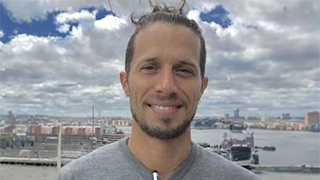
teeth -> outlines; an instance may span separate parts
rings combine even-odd
[[[170,110],[176,108],[175,106],[155,106],[156,109],[163,110]]]

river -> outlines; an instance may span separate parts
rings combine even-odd
[[[309,132],[301,131],[286,131],[264,130],[248,130],[254,132],[255,146],[263,146],[270,145],[276,147],[276,151],[263,151],[261,150],[258,152],[261,165],[304,165],[302,164],[320,166],[320,133]],[[192,140],[195,142],[206,142],[212,145],[219,144],[222,138],[223,132],[229,132],[225,130],[192,130]]]
[[[273,152],[263,151],[258,152],[261,165],[304,165],[302,164],[320,166],[320,133],[307,132],[289,131],[256,130],[249,130],[254,132],[256,146],[262,146],[271,145],[276,147],[276,151]],[[56,179],[57,174],[56,168],[52,167],[40,167],[16,165],[0,165],[0,180],[52,180]],[[320,180],[320,174],[292,173],[263,172],[258,174],[260,176],[265,180]],[[195,142],[206,142],[212,145],[219,144],[222,138],[223,132],[229,132],[225,130],[192,130],[192,140]],[[130,132],[130,127],[121,128],[125,132]]]

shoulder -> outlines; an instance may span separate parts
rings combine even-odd
[[[76,167],[89,166],[89,165],[93,166],[100,165],[99,163],[101,163],[105,162],[106,159],[111,160],[119,154],[120,146],[120,142],[121,144],[122,140],[119,141],[111,144],[106,145],[91,152],[67,164],[66,167],[70,168],[71,167]]]
[[[115,162],[119,161],[119,159],[121,155],[121,143],[124,143],[125,139],[106,145],[98,149],[97,149],[90,153],[75,160],[74,160],[66,165],[61,169],[60,178],[62,180],[84,179],[90,174],[94,174],[95,172],[100,173],[103,167],[104,172],[110,168],[114,167],[110,165],[117,163]],[[88,175],[88,173],[85,172],[90,172]]]
[[[199,173],[199,176],[207,176],[203,178],[206,179],[212,179],[208,177],[214,177],[214,179],[236,179],[257,180],[261,180],[261,178],[260,178],[252,172],[228,160],[213,152],[211,152],[197,145],[196,144],[197,152],[197,158],[194,165],[197,170],[195,172]]]

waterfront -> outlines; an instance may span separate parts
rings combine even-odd
[[[247,130],[254,132],[255,142],[255,146],[264,146],[271,145],[276,147],[276,151],[272,152],[259,150],[258,154],[260,159],[260,164],[265,165],[309,165],[320,166],[320,133],[309,132],[303,131],[290,131],[268,130],[258,130],[254,129],[252,130]],[[195,142],[206,142],[212,145],[220,143],[222,136],[223,132],[230,132],[227,130],[192,130],[192,140]]]
[[[255,144],[258,146],[272,145],[277,148],[275,152],[259,151],[260,160],[260,164],[265,165],[300,165],[305,164],[317,166],[320,166],[320,133],[289,131],[252,130],[255,134]],[[58,174],[55,167],[39,167],[33,166],[11,165],[0,165],[0,180],[55,180]],[[263,172],[258,174],[260,176],[265,180],[302,180],[306,179],[311,180],[320,180],[320,174],[292,173]],[[220,143],[222,134],[227,130],[192,130],[192,140],[195,142],[206,142],[212,145]],[[122,128],[125,132],[130,132],[130,127]]]

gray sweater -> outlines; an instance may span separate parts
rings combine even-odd
[[[129,150],[128,145],[128,139],[121,139],[123,140],[104,146],[78,159],[73,161],[62,168],[58,180],[153,180],[152,172],[151,172],[140,162],[136,158]],[[191,152],[189,156],[167,180],[262,180],[253,173],[225,159],[214,153],[208,151],[193,143]]]

